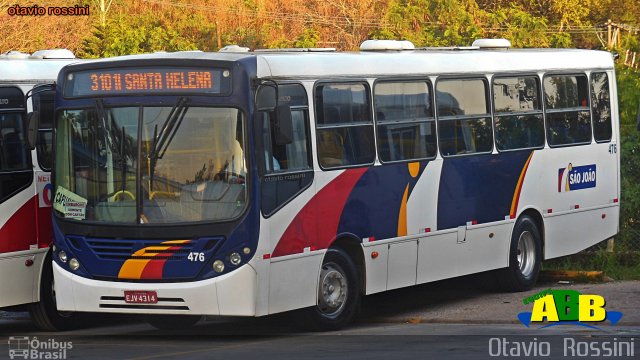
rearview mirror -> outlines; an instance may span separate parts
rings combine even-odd
[[[289,105],[282,104],[277,106],[276,111],[276,115],[274,120],[275,140],[276,145],[285,145],[290,144],[293,140],[293,129],[291,111]]]
[[[277,89],[275,85],[267,84],[262,84],[258,89],[256,93],[256,106],[258,111],[270,111],[274,110],[277,106]]]
[[[35,149],[37,140],[37,136],[39,124],[39,111],[35,111],[27,114],[27,134],[26,139],[28,148],[31,150]]]

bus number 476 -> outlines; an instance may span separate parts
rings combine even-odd
[[[205,260],[205,254],[201,252],[190,252],[187,258],[189,261],[196,262],[204,262]]]

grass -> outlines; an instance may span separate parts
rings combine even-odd
[[[608,252],[604,249],[591,252],[583,252],[570,256],[544,261],[542,268],[544,270],[566,270],[589,271],[604,271],[605,275],[615,280],[640,280],[640,252]]]

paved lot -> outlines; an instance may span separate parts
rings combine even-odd
[[[621,324],[632,325],[640,325],[640,281],[624,281],[593,284],[564,284],[552,283],[540,284],[533,290],[521,293],[505,293],[488,291],[478,287],[476,277],[465,277],[376,295],[366,300],[376,306],[365,308],[366,319],[397,322],[402,321],[417,322],[498,324],[519,323],[515,315],[520,312],[531,311],[531,305],[524,305],[522,299],[546,289],[576,290],[582,294],[597,294],[605,297],[607,310],[620,311],[624,313]]]
[[[640,282],[618,282],[574,285],[542,284],[535,290],[524,293],[508,294],[491,292],[478,288],[476,277],[466,277],[370,296],[365,299],[361,315],[351,327],[342,331],[327,333],[304,333],[291,325],[291,315],[287,314],[262,318],[211,318],[186,331],[160,331],[135,318],[120,316],[100,316],[93,319],[95,326],[66,333],[47,333],[37,331],[24,313],[0,313],[0,359],[9,357],[7,344],[2,338],[20,336],[37,337],[38,341],[62,343],[70,341],[73,347],[64,353],[65,358],[79,358],[106,359],[110,358],[159,359],[167,358],[248,359],[268,358],[281,359],[324,358],[374,359],[445,358],[450,359],[491,358],[491,350],[495,356],[503,344],[508,351],[515,343],[523,342],[545,351],[547,342],[550,348],[550,358],[565,358],[565,341],[590,342],[633,342],[635,358],[640,351]],[[550,287],[556,289],[573,289],[582,293],[603,295],[607,301],[607,309],[624,312],[623,320],[615,326],[598,324],[602,330],[594,330],[578,326],[566,325],[545,329],[537,327],[525,328],[516,318],[517,313],[531,310],[531,305],[522,305],[522,298]]]

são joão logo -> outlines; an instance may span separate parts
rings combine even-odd
[[[558,192],[565,192],[586,189],[596,187],[596,183],[597,169],[595,164],[580,166],[574,166],[570,162],[566,168],[560,168],[558,172]]]
[[[599,328],[591,323],[601,323],[605,321],[609,321],[611,325],[616,325],[623,316],[622,312],[605,310],[606,303],[605,298],[599,295],[589,294],[581,294],[577,291],[573,290],[554,290],[549,289],[522,300],[524,305],[532,304],[532,311],[519,313],[518,316],[519,321],[526,327],[533,325],[542,325],[541,328],[546,328],[558,325],[577,325],[599,330]]]

